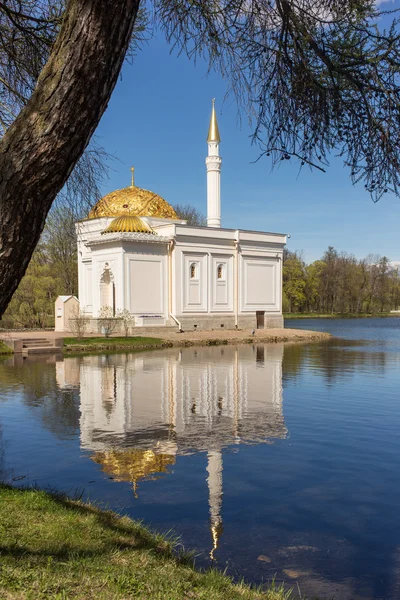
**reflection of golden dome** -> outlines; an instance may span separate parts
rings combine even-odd
[[[111,217],[115,217],[124,215],[157,217],[161,218],[178,219],[178,217],[171,205],[158,195],[150,191],[137,187],[133,185],[120,190],[114,191],[108,194],[98,201],[88,214],[88,218]]]
[[[111,449],[109,450],[96,452],[92,458],[97,464],[101,464],[104,472],[114,476],[119,481],[130,481],[134,483],[139,479],[144,477],[148,477],[156,473],[167,472],[167,466],[175,464],[175,456],[167,454],[156,454],[153,450],[133,449],[125,450]]]
[[[155,234],[152,228],[144,221],[140,217],[129,215],[126,215],[115,218],[110,224],[102,233],[103,234],[119,232],[140,233],[146,233]]]

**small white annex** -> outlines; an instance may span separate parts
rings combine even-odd
[[[157,194],[135,186],[133,176],[131,186],[108,194],[93,207],[87,218],[77,223],[78,249],[79,297],[81,312],[92,318],[92,331],[100,330],[102,324],[97,320],[103,308],[108,306],[114,315],[123,310],[129,311],[136,326],[176,326],[182,329],[194,329],[282,327],[282,255],[286,240],[286,234],[221,228],[220,174],[222,161],[219,155],[220,136],[213,102],[208,138],[207,175],[207,227],[191,226],[178,218],[172,206]]]
[[[69,329],[69,323],[70,319],[74,319],[79,312],[79,301],[75,296],[71,295],[63,295],[57,297],[55,304],[55,331],[65,331]]]

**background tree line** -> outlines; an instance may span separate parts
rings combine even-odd
[[[321,258],[307,265],[298,251],[292,252],[286,249],[284,253],[283,272],[283,312],[332,314],[337,313],[341,314],[352,313],[356,314],[388,312],[400,306],[400,278],[398,269],[392,265],[387,257],[370,254],[365,259],[359,259],[345,252],[339,252],[330,245]]]
[[[74,212],[70,207],[60,205],[52,210],[48,217],[45,229],[40,241],[34,252],[26,272],[11,300],[0,324],[1,328],[33,328],[54,327],[54,303],[58,295],[77,294],[78,284],[77,261],[77,244],[74,224],[76,220]]]

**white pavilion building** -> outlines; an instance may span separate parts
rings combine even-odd
[[[222,159],[219,154],[220,136],[213,102],[208,138],[207,175],[207,227],[192,226],[178,218],[172,206],[156,193],[137,187],[132,176],[132,186],[109,193],[96,203],[86,219],[77,223],[79,290],[80,310],[92,318],[92,331],[100,330],[99,312],[108,306],[116,316],[120,310],[128,310],[134,319],[134,326],[176,326],[182,329],[193,329],[282,327],[282,255],[286,240],[286,234],[221,228],[221,206],[220,179]]]

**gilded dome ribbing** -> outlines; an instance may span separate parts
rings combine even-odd
[[[101,234],[116,233],[120,233],[124,232],[129,233],[145,233],[152,234],[156,235],[152,228],[142,219],[139,217],[127,214],[126,215],[122,215],[114,219],[109,225]]]
[[[131,185],[131,186],[109,193],[97,202],[95,206],[91,209],[88,215],[90,219],[102,217],[117,217],[127,215],[141,217],[146,216],[173,219],[179,219],[171,205],[160,196],[150,191]]]

